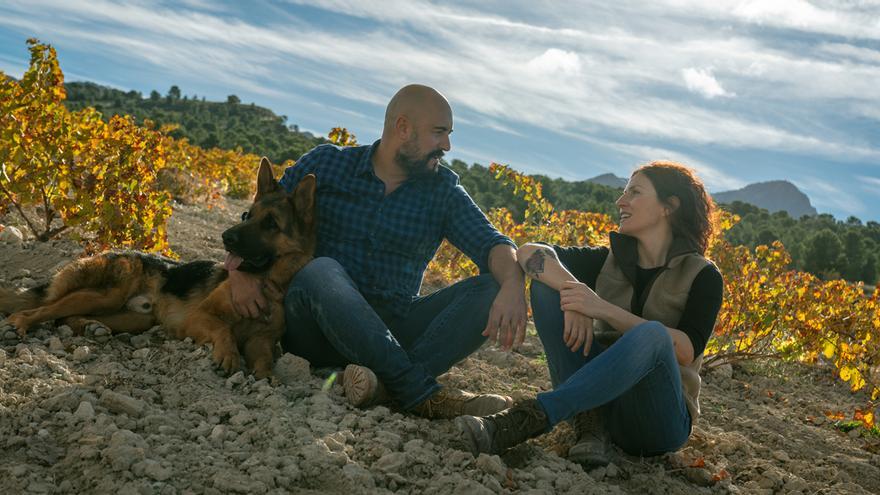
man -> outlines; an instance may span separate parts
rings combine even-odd
[[[440,165],[440,159],[449,148],[453,114],[447,100],[433,88],[413,84],[400,89],[387,105],[382,138],[369,146],[345,148],[322,144],[300,158],[296,166],[287,169],[279,184],[291,191],[305,174],[314,173],[317,178],[318,241],[315,259],[296,275],[285,296],[286,332],[282,340],[283,349],[306,358],[315,366],[346,366],[343,381],[346,398],[357,407],[393,399],[404,409],[429,418],[451,418],[463,414],[490,414],[513,405],[510,397],[472,394],[439,386],[435,378],[477,349],[488,337],[508,348],[523,341],[526,321],[523,274],[515,258],[515,244],[493,227],[459,183],[456,174]],[[417,297],[424,270],[445,237],[478,265],[482,273],[424,297]],[[230,272],[234,305],[243,316],[258,317],[264,305],[260,286],[247,273]]]

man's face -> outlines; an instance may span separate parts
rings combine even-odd
[[[396,154],[395,159],[398,165],[412,178],[430,176],[437,173],[441,159],[446,151],[450,149],[450,135],[452,131],[452,119],[451,112],[447,107],[428,112],[424,119],[414,122],[409,139],[401,145]]]

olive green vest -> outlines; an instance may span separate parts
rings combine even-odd
[[[634,285],[636,277],[637,250],[635,238],[612,232],[609,254],[597,278],[596,293],[603,299],[649,321],[658,321],[670,328],[676,328],[686,305],[691,286],[698,273],[712,262],[699,255],[693,247],[681,242],[673,242],[665,265],[644,289],[638,301],[634,296]],[[699,396],[701,381],[699,374],[703,357],[702,353],[688,366],[679,366],[684,396],[693,424],[700,413]],[[596,319],[594,323],[594,334],[598,341],[608,343],[621,335],[604,321]]]

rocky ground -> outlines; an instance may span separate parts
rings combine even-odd
[[[15,333],[0,331],[0,486],[4,493],[412,493],[865,493],[880,493],[880,458],[877,439],[860,428],[844,433],[825,417],[825,411],[851,411],[864,402],[823,370],[781,363],[722,366],[705,372],[701,418],[683,451],[658,458],[634,458],[618,452],[611,466],[588,471],[564,458],[573,438],[567,425],[501,456],[473,456],[462,448],[452,421],[427,421],[382,406],[362,411],[346,405],[339,386],[328,384],[329,370],[309,370],[307,362],[287,354],[278,361],[274,381],[258,381],[239,373],[226,378],[214,371],[207,348],[167,338],[159,327],[141,335],[111,334],[99,327],[77,337],[67,328],[46,324],[20,341]],[[470,390],[528,395],[550,387],[541,347],[532,330],[520,352],[508,353],[486,347],[441,378],[446,384]],[[185,259],[204,257],[222,260],[217,235],[236,220],[245,203],[235,202],[210,210],[176,205],[171,224],[172,248]],[[0,242],[0,285],[26,287],[46,280],[58,265],[81,254],[73,242]],[[10,215],[0,223],[16,224]]]

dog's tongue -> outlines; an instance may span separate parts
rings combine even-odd
[[[227,271],[233,271],[237,269],[244,259],[238,256],[231,253],[227,253],[226,260],[225,258],[224,266]]]

